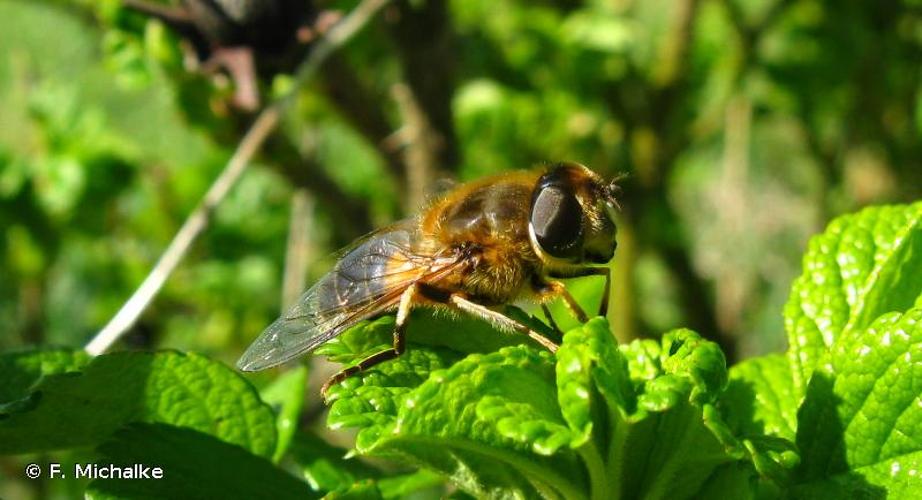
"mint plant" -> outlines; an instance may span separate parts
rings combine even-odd
[[[718,346],[686,328],[618,346],[605,319],[595,318],[566,332],[556,356],[479,322],[422,315],[410,324],[410,347],[404,355],[332,388],[328,426],[357,429],[353,454],[385,458],[412,469],[388,472],[353,458],[298,426],[307,376],[304,368],[292,369],[258,392],[237,372],[202,356],[172,352],[111,354],[91,359],[79,352],[57,349],[4,353],[0,362],[0,454],[73,451],[95,462],[158,464],[167,472],[158,483],[98,479],[81,485],[92,499],[173,496],[393,498],[438,489],[444,480],[475,497],[598,499],[621,498],[917,498],[922,496],[922,204],[877,207],[839,218],[812,241],[784,312],[789,352],[750,359],[729,368]],[[385,317],[357,326],[318,351],[336,361],[352,363],[389,344],[393,317]],[[517,311],[520,318],[546,330],[537,320]]]

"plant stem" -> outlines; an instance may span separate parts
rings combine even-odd
[[[590,478],[590,498],[593,500],[607,500],[612,498],[612,489],[607,477],[605,465],[593,439],[591,439],[579,449],[579,453],[586,465]]]
[[[612,478],[619,486],[618,490],[611,492],[610,500],[616,500],[620,499],[624,479],[623,472],[624,458],[628,429],[628,423],[616,409],[609,407],[609,439],[606,468],[605,470],[606,478]]]

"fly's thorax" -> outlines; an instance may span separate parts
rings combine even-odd
[[[497,246],[478,249],[477,264],[464,277],[461,289],[474,300],[486,305],[495,305],[508,303],[519,297],[539,268],[540,262],[527,242],[520,242],[514,245]]]
[[[448,199],[441,209],[439,220],[440,235],[443,240],[447,239],[454,242],[471,242],[485,245],[498,239],[513,239],[524,234],[528,211],[528,201],[530,197],[531,186],[512,182],[503,181],[498,183],[480,186],[467,192],[462,192]]]
[[[445,276],[443,286],[461,292],[483,303],[504,303],[514,298],[538,261],[529,243],[527,230],[529,203],[537,172],[519,172],[490,178],[460,186],[437,201],[422,215],[420,226],[430,250],[449,249],[461,252],[471,264],[456,276]]]

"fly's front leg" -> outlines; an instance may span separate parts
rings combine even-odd
[[[560,296],[563,300],[566,307],[580,323],[584,323],[588,321],[588,317],[582,308],[568,291],[562,282],[556,281],[548,281],[537,276],[532,283],[533,288],[535,292],[544,297]],[[541,307],[551,323],[553,323],[552,315],[546,305],[542,303]],[[555,324],[551,326],[559,331]]]
[[[559,346],[553,342],[527,326],[516,321],[498,312],[492,310],[482,305],[469,300],[457,293],[453,293],[448,298],[448,305],[471,315],[482,319],[502,329],[525,334],[540,344],[554,354]]]
[[[592,276],[604,276],[605,283],[598,314],[600,316],[606,316],[607,314],[610,297],[611,281],[611,269],[606,265],[605,267],[589,267],[581,268],[571,272],[568,271],[566,274],[552,275],[552,277],[559,278],[570,278]],[[568,303],[573,300],[568,291],[564,298]],[[585,320],[580,321],[585,322]]]
[[[419,291],[417,285],[413,284],[405,290],[401,296],[398,308],[393,335],[393,347],[367,357],[356,364],[346,368],[335,374],[322,386],[321,391],[322,396],[326,400],[328,391],[332,386],[341,382],[352,375],[365,371],[378,364],[396,358],[405,351],[405,332],[407,321],[410,311],[416,300]]]
[[[593,268],[593,275],[603,275],[605,279],[605,282],[598,315],[603,317],[607,315],[610,298],[611,282],[611,268],[607,267]]]
[[[589,320],[588,316],[583,309],[565,287],[564,284],[558,281],[550,281],[545,283],[541,293],[548,295],[557,295],[562,298],[566,307],[580,323],[585,323]]]

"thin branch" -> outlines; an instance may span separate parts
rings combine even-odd
[[[288,309],[298,298],[304,288],[307,266],[314,253],[310,236],[313,232],[313,216],[315,200],[305,189],[296,189],[292,196],[291,209],[282,290],[282,299],[283,311]]]
[[[395,84],[392,89],[392,93],[398,105],[404,124],[401,135],[404,143],[404,153],[407,170],[407,211],[413,211],[422,206],[425,201],[428,190],[434,185],[437,175],[439,158],[438,153],[441,146],[441,141],[431,133],[427,133],[431,128],[426,116],[415,96],[406,84]]]
[[[98,355],[103,353],[131,327],[162,287],[168,277],[174,270],[199,234],[207,227],[212,213],[229,192],[244,171],[266,137],[277,124],[279,117],[279,108],[274,106],[261,113],[242,141],[226,167],[209,189],[200,204],[186,220],[157,263],[136,291],[102,330],[87,344],[86,351],[92,355]]]
[[[264,147],[267,155],[273,160],[269,166],[285,177],[292,186],[309,190],[322,206],[337,207],[328,213],[333,223],[331,228],[333,246],[342,246],[352,241],[357,237],[370,231],[373,227],[370,215],[370,205],[367,198],[358,197],[346,192],[332,179],[327,174],[311,154],[302,152],[293,142],[289,135],[278,130],[268,138]]]
[[[673,25],[668,34],[662,46],[657,68],[653,76],[654,81],[658,87],[664,87],[674,84],[677,80],[684,79],[689,61],[689,53],[693,37],[694,22],[699,4],[698,0],[684,0],[675,4],[675,13],[672,21]]]
[[[455,63],[458,59],[456,45],[451,28],[447,1],[414,2],[409,0],[399,0],[387,13],[386,20],[391,21],[388,26],[391,37],[394,41],[407,85],[426,118],[427,130],[423,131],[437,146],[438,167],[453,173],[457,169],[460,159],[451,107],[451,102],[455,87]]]
[[[225,168],[211,186],[199,205],[186,220],[157,263],[136,291],[109,322],[86,346],[86,351],[93,356],[104,353],[134,324],[162,287],[168,277],[175,269],[193,242],[206,228],[214,210],[226,196],[244,171],[265,140],[277,125],[282,112],[304,84],[311,78],[326,59],[353,36],[386,4],[389,0],[364,0],[351,13],[319,40],[306,59],[297,70],[292,88],[288,93],[262,111],[245,135]]]

